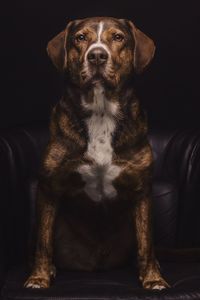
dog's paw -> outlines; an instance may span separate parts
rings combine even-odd
[[[158,279],[160,280],[151,281],[147,281],[143,283],[143,287],[146,289],[157,290],[162,290],[170,287],[168,283],[163,279]]]
[[[27,288],[37,289],[42,288],[49,288],[50,284],[50,278],[45,278],[38,276],[30,276],[26,282],[25,281],[24,287]]]
[[[152,289],[157,290],[161,290],[167,288],[167,287],[162,284],[157,283],[159,284],[155,283],[157,284],[153,285]]]

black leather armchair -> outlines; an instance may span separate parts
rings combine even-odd
[[[16,299],[20,300],[43,299],[47,300],[74,299],[127,299],[131,300],[140,299],[200,299],[200,262],[196,261],[197,257],[191,257],[186,263],[183,258],[177,256],[163,257],[160,263],[162,272],[173,288],[161,291],[147,291],[142,289],[138,281],[137,270],[132,265],[106,272],[59,272],[52,287],[46,290],[32,290],[23,288],[23,284],[28,272],[27,265],[28,249],[30,234],[34,221],[34,208],[37,183],[37,176],[42,152],[48,140],[48,129],[43,123],[36,126],[26,126],[15,129],[4,130],[0,132],[0,217],[0,265],[1,299],[7,300]],[[153,212],[154,238],[156,246],[169,249],[190,247],[195,248],[200,247],[200,131],[196,130],[168,131],[158,130],[153,130],[149,134],[149,139],[152,146],[155,160],[153,194]]]

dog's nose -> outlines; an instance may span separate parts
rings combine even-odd
[[[108,59],[108,55],[106,51],[102,48],[98,47],[96,48],[95,48],[89,51],[88,55],[87,56],[88,61],[92,64],[96,65],[100,65],[106,63],[107,59]]]

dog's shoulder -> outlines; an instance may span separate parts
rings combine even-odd
[[[65,141],[65,142],[70,141],[78,146],[83,147],[85,146],[86,142],[84,138],[86,133],[85,132],[82,120],[82,118],[79,114],[78,115],[79,111],[73,107],[70,103],[68,103],[64,96],[61,99],[54,108],[53,108],[51,117],[50,130],[51,138],[53,139],[57,139]]]
[[[123,112],[122,111],[123,119],[118,124],[114,139],[114,143],[115,145],[116,151],[122,151],[122,149],[126,149],[127,150],[130,148],[138,148],[139,144],[143,144],[147,137],[148,128],[147,123],[147,119],[146,114],[141,105],[138,99],[134,96],[125,107],[125,109],[122,108]]]
[[[87,145],[86,136],[84,129],[81,123],[81,119],[78,118],[76,114],[73,113],[73,109],[68,105],[64,103],[63,99],[61,99],[52,110],[50,124],[50,138],[42,159],[42,170],[46,173],[51,173],[59,167],[65,159],[77,159],[84,151]]]

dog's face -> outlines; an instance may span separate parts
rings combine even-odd
[[[155,51],[155,47],[153,41],[134,26],[132,22],[127,20],[103,17],[94,17],[70,22],[65,29],[48,43],[47,51],[56,67],[61,71],[68,72],[72,81],[80,87],[89,85],[100,81],[112,87],[116,87],[129,77],[133,72],[140,73],[145,69],[152,59]]]

